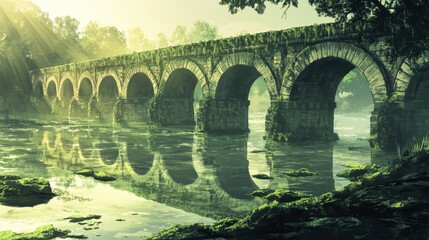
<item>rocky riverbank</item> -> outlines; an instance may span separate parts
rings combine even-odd
[[[302,194],[294,194],[289,191],[276,191],[274,195],[272,191],[266,194],[258,193],[258,195],[272,201],[260,207],[241,219],[223,219],[212,225],[195,224],[191,225],[177,225],[167,229],[151,237],[150,239],[290,239],[427,239],[429,234],[429,152],[424,149],[418,149],[397,160],[389,166],[361,166],[342,174],[351,178],[352,183],[340,190],[327,193],[317,197],[313,197]]]

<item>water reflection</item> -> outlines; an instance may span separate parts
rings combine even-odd
[[[267,144],[262,140],[263,128],[254,131],[247,135],[219,136],[195,134],[192,129],[152,129],[142,126],[136,126],[120,130],[105,126],[88,127],[77,126],[43,127],[33,132],[34,142],[40,142],[37,146],[42,154],[41,160],[45,164],[73,172],[86,168],[105,171],[118,177],[117,181],[107,183],[113,187],[131,192],[138,196],[203,216],[216,217],[232,217],[244,214],[264,203],[261,199],[252,197],[251,192],[262,188],[287,189],[306,192],[317,195],[339,188],[347,184],[347,180],[335,176],[346,168],[340,165],[348,161],[371,162],[371,157],[379,157],[369,150],[367,141],[359,141],[354,138],[332,143],[313,143],[305,145],[290,145],[282,143],[273,143]],[[313,176],[301,177],[291,177],[286,173],[305,168],[317,174]],[[256,174],[263,174],[270,177],[266,179],[255,178]]]

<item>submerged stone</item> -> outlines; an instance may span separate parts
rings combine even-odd
[[[51,188],[48,180],[43,178],[23,178],[16,176],[0,175],[0,202],[6,205],[15,206],[33,206],[39,204],[48,202],[54,195]]]
[[[116,180],[116,177],[109,175],[107,173],[100,171],[94,173],[94,179],[101,181],[112,181]]]
[[[79,223],[90,220],[96,219],[100,219],[101,217],[101,215],[94,215],[90,214],[92,215],[83,216],[79,215],[74,215],[63,219],[68,220],[69,220],[69,222],[75,223]]]
[[[87,177],[92,177],[97,180],[102,181],[112,181],[116,180],[116,177],[113,176],[106,173],[107,172],[100,171],[96,171],[88,169],[85,169],[75,172],[75,174],[80,175]]]
[[[33,232],[31,233],[15,233],[11,231],[4,231],[0,232],[0,239],[9,240],[29,240],[27,239],[36,240],[45,240],[50,239],[72,237],[71,235],[69,236],[70,231],[66,230],[61,230],[57,228],[56,228],[52,225],[46,225],[38,228]]]
[[[318,175],[314,172],[313,172],[306,168],[302,168],[300,169],[299,169],[295,171],[289,171],[285,173],[287,176],[294,177],[302,177],[311,176]]]
[[[256,174],[251,176],[257,179],[268,180],[273,179],[273,177],[268,176],[270,175],[264,174]]]
[[[93,177],[94,175],[94,170],[86,169],[85,169],[75,172],[75,174],[84,176],[89,177]]]

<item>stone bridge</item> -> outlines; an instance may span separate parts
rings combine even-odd
[[[367,78],[375,106],[371,120],[371,134],[377,133],[377,120],[384,102],[392,98],[395,103],[388,105],[399,107],[395,125],[405,138],[424,135],[429,129],[428,95],[429,81],[429,52],[416,59],[400,58],[392,63],[385,58],[388,37],[376,34],[370,39],[363,38],[353,27],[331,24],[327,24],[256,34],[149,51],[79,63],[41,69],[32,72],[34,95],[47,102],[51,111],[75,116],[88,115],[95,118],[110,120],[148,120],[164,125],[196,124],[199,130],[209,132],[242,132],[248,130],[249,90],[255,80],[261,77],[265,80],[271,100],[271,110],[276,109],[281,117],[271,120],[279,121],[285,135],[307,135],[311,138],[333,138],[335,95],[338,85],[346,74],[357,68]],[[194,114],[194,93],[196,88],[202,92],[198,110]]]

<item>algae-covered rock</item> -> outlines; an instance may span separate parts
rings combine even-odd
[[[97,180],[102,181],[112,181],[116,180],[116,177],[110,175],[105,172],[101,171],[96,171],[88,169],[85,169],[75,172],[75,174],[84,176],[88,177],[92,177]]]
[[[0,202],[7,205],[16,206],[33,206],[39,204],[48,202],[54,195],[51,188],[48,180],[43,178],[23,178],[16,176],[1,175],[0,178]]]
[[[31,233],[15,233],[11,231],[4,231],[0,232],[0,240],[29,240],[27,239],[36,240],[43,240],[59,238],[64,238],[68,236],[70,232],[71,231],[65,230],[61,230],[56,228],[52,225],[46,225],[38,228],[33,232]]]
[[[112,181],[116,180],[116,177],[110,175],[104,172],[100,171],[94,173],[94,179],[101,181]]]
[[[94,215],[90,214],[92,215],[83,216],[79,215],[74,215],[63,219],[68,220],[70,221],[68,222],[77,223],[78,223],[90,220],[96,219],[100,219],[101,217],[101,215]]]
[[[75,174],[84,176],[89,177],[94,177],[94,170],[86,169],[85,169],[75,172]]]
[[[352,181],[356,181],[361,179],[363,176],[367,174],[374,173],[381,168],[380,167],[380,166],[373,164],[372,165],[368,165],[358,166],[354,168],[348,169],[345,170],[338,173],[337,176],[346,178]]]
[[[295,171],[289,171],[285,173],[287,176],[294,177],[302,177],[311,176],[318,175],[314,172],[313,172],[306,168],[302,168],[300,169],[299,169]]]
[[[266,174],[256,174],[251,176],[257,179],[268,180],[273,179],[273,177],[271,177]]]
[[[264,197],[276,191],[273,189],[259,189],[255,191],[254,191],[251,195],[255,197]]]
[[[312,196],[312,195],[301,192],[288,190],[277,190],[273,192],[264,197],[266,199],[271,202],[276,201],[280,203],[283,203],[295,201],[303,198],[307,198]]]

